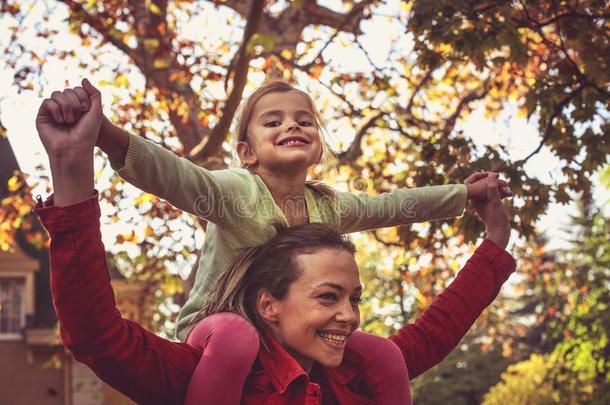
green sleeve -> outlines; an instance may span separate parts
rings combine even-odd
[[[338,224],[339,233],[348,233],[366,230],[455,217],[461,215],[465,207],[467,196],[467,190],[465,185],[444,185],[416,188],[403,188],[376,196],[343,192],[339,193],[335,207]]]
[[[206,219],[219,225],[229,225],[235,217],[234,205],[238,195],[247,195],[248,189],[254,187],[245,170],[239,169],[218,170],[210,171],[196,165],[184,158],[179,157],[170,151],[138,136],[130,134],[129,143],[124,166],[111,161],[111,166],[124,180],[144,191],[162,198],[177,208],[184,211]]]

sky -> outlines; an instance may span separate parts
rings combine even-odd
[[[8,69],[0,69],[0,118],[8,130],[9,138],[22,170],[27,173],[33,173],[38,164],[48,167],[46,156],[36,133],[34,122],[37,109],[42,100],[33,92],[18,94],[12,84],[12,72]],[[537,147],[540,139],[535,116],[529,120],[517,117],[515,104],[509,102],[501,115],[495,119],[484,118],[482,109],[475,110],[467,119],[459,123],[458,127],[478,145],[499,144],[507,146],[511,159],[516,160],[526,156]],[[373,62],[383,64],[390,50],[388,38],[400,38],[399,45],[408,47],[399,25],[380,15],[363,24],[364,34],[361,41]],[[71,86],[77,85],[84,73],[76,61],[68,59],[64,61],[49,60],[42,70],[49,87],[44,96],[49,96],[52,91],[64,89],[66,81]],[[554,203],[537,225],[550,237],[550,247],[565,246],[570,234],[564,232],[569,214],[576,213],[573,205],[563,206]],[[558,160],[544,147],[540,152],[528,162],[526,168],[529,175],[550,183],[560,177]],[[328,47],[327,51],[344,71],[359,70],[368,62],[362,51],[339,42]],[[198,37],[198,27],[206,26],[210,29],[220,31],[227,28],[220,19],[215,20],[204,14],[185,21],[185,37]],[[83,59],[87,60],[87,50],[81,47],[79,39],[65,33],[65,28],[63,33],[58,34],[55,42],[67,49],[74,48]],[[117,89],[98,84],[112,80],[111,74],[102,69],[91,81],[99,86],[105,100],[111,100]],[[49,26],[65,27],[66,10],[55,6]],[[391,1],[388,6],[378,13],[389,15],[396,14],[400,7],[400,1]],[[9,33],[0,20],[0,48],[5,46]],[[140,75],[135,73],[129,76],[131,85],[140,87],[144,84]],[[27,18],[34,22],[45,11],[41,8],[33,8]],[[598,187],[596,193],[597,201],[608,201],[610,197],[606,191]],[[113,240],[113,235],[121,229],[105,234],[105,242]],[[111,63],[116,54],[109,52],[108,60],[100,62]],[[36,38],[32,36],[31,43],[33,47],[45,45],[37,45]],[[338,2],[327,1],[328,5],[337,7]],[[24,35],[34,35],[34,29]],[[50,4],[55,2],[48,1],[43,3]]]

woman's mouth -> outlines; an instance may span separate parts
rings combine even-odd
[[[318,330],[318,335],[321,337],[323,341],[334,348],[342,349],[345,345],[348,337],[348,335],[342,334],[335,334],[319,331]]]

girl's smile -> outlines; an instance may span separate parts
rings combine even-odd
[[[260,98],[254,107],[248,130],[248,137],[247,142],[239,142],[238,147],[238,152],[242,161],[257,172],[263,171],[267,172],[279,170],[290,173],[307,173],[307,169],[319,161],[321,155],[322,147],[320,136],[313,113],[306,99],[300,93],[290,91],[269,93]]]

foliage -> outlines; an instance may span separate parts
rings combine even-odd
[[[430,405],[450,404],[455,405],[480,404],[484,396],[490,388],[499,382],[501,374],[509,363],[509,359],[503,357],[501,345],[483,350],[479,341],[481,329],[475,329],[466,336],[460,345],[439,364],[414,380],[412,383],[414,403]]]
[[[538,325],[542,325],[539,335],[545,337],[545,344],[534,348],[542,354],[533,353],[528,360],[509,366],[502,378],[502,382],[491,389],[485,400],[484,404],[509,403],[531,403],[535,404],[558,403],[607,403],[610,399],[610,317],[608,310],[610,303],[610,242],[607,237],[610,232],[610,222],[601,212],[587,213],[586,208],[582,218],[574,218],[574,225],[580,232],[574,242],[574,247],[566,251],[557,252],[554,261],[550,266],[554,274],[541,284],[535,284],[531,287],[536,290],[537,306],[541,307]],[[550,344],[551,350],[545,350]]]

